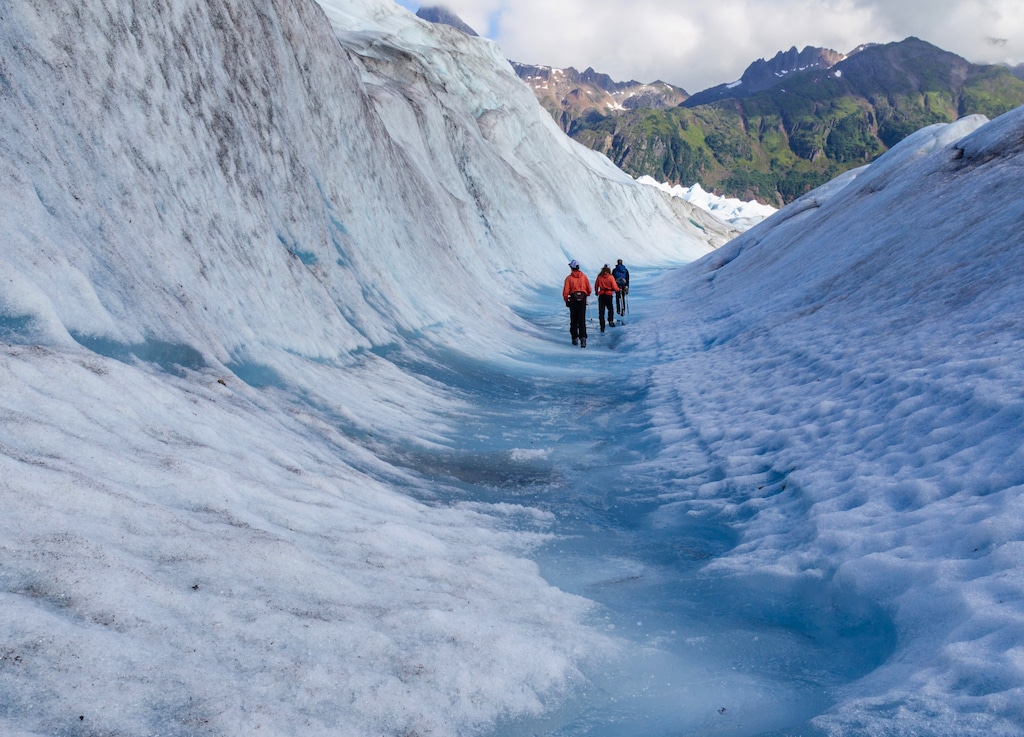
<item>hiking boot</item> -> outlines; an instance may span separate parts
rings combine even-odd
[[[582,348],[585,348],[587,344],[587,342],[585,338],[582,338],[580,342]]]
[[[614,322],[610,322],[609,325],[611,327],[613,327],[617,324]]]
[[[578,339],[576,338],[572,338],[572,345],[574,346],[578,345]]]

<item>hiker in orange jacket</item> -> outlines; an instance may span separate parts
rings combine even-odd
[[[614,277],[610,266],[606,263],[601,270],[595,281],[595,289],[598,296],[598,307],[600,328],[601,332],[605,332],[605,312],[607,311],[609,326],[615,327],[613,297],[620,289]]]
[[[569,262],[570,273],[565,279],[563,286],[563,299],[570,311],[570,333],[573,345],[579,345],[585,348],[587,339],[586,318],[587,298],[592,294],[591,285],[589,279],[581,270],[578,262],[574,259]]]

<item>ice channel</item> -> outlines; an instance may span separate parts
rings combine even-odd
[[[880,608],[833,585],[761,575],[729,577],[704,573],[705,564],[733,548],[738,536],[727,524],[714,520],[693,521],[683,505],[666,502],[662,495],[670,482],[678,487],[680,475],[645,471],[644,460],[658,453],[657,441],[646,430],[644,371],[626,351],[617,349],[632,320],[643,319],[644,303],[634,299],[625,323],[601,335],[593,321],[588,349],[571,349],[557,295],[549,294],[546,305],[522,314],[526,328],[550,337],[550,351],[530,362],[513,365],[446,356],[409,368],[432,376],[471,398],[480,410],[451,451],[408,458],[404,461],[458,489],[462,500],[517,503],[543,509],[557,517],[557,540],[537,552],[536,560],[548,582],[598,603],[600,626],[629,643],[626,657],[586,674],[590,684],[556,712],[543,718],[500,725],[493,737],[589,735],[595,737],[683,735],[818,735],[810,720],[836,702],[843,687],[871,671],[891,654],[896,642],[893,624]],[[691,456],[680,463],[690,483],[701,483],[717,472],[695,442]]]

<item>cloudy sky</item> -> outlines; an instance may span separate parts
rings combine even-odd
[[[422,5],[445,5],[480,33],[497,41],[508,58],[518,62],[555,66],[591,67],[620,81],[631,79],[647,82],[660,79],[694,92],[739,78],[749,63],[795,46],[822,46],[846,53],[863,42],[891,42],[914,35],[975,62],[1021,64],[1024,60],[1024,3],[1020,0],[708,0],[691,3],[656,0],[453,0],[423,2],[399,0],[399,4],[414,11]]]

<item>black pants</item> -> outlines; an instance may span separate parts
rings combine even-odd
[[[613,296],[610,294],[603,294],[598,296],[598,307],[600,327],[602,331],[605,329],[605,315],[607,311],[608,322],[614,326]]]
[[[624,289],[620,289],[620,291],[615,293],[616,309],[619,315],[625,315],[625,303],[626,293]]]
[[[578,301],[570,301],[569,305],[570,315],[570,332],[571,336],[574,341],[578,339],[586,340],[587,336],[586,321],[586,312],[587,304],[585,299]]]

